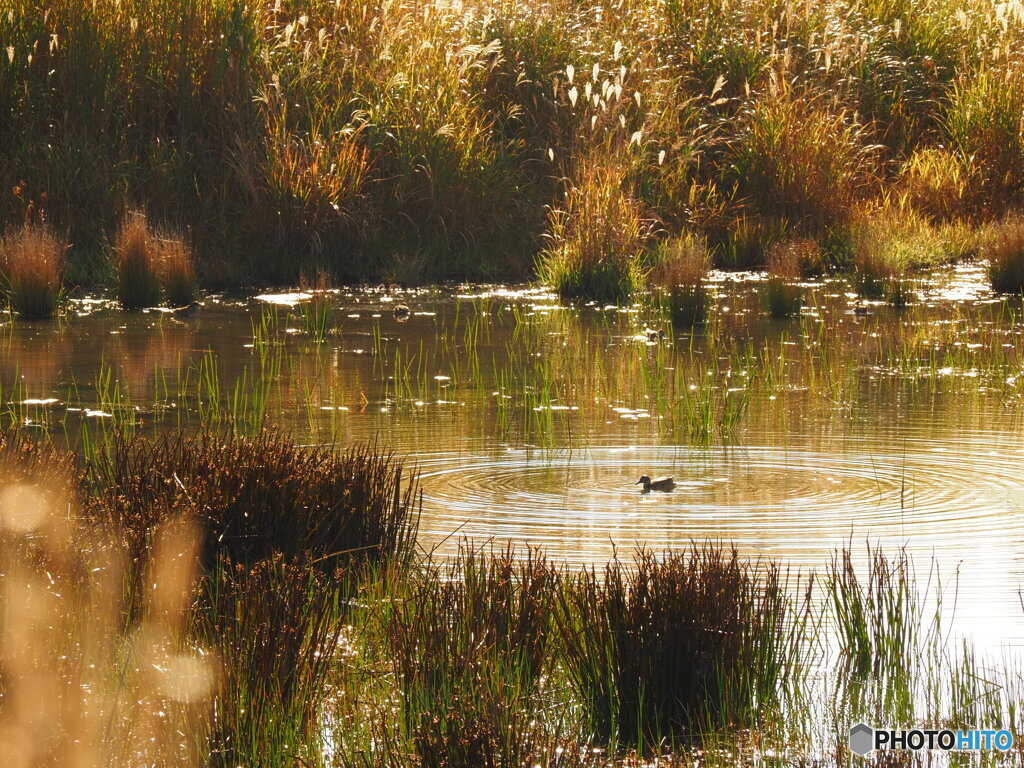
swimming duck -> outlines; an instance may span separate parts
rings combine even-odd
[[[200,310],[200,305],[198,301],[192,301],[191,303],[185,306],[176,308],[172,311],[175,317],[190,319],[198,317]]]
[[[652,481],[649,476],[643,474],[634,485],[643,484],[642,493],[647,493],[652,490],[665,491],[671,491],[676,485],[672,477],[663,477]]]
[[[405,303],[400,303],[394,307],[393,314],[394,318],[399,321],[403,321],[408,319],[410,315],[410,309]]]

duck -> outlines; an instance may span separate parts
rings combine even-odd
[[[193,301],[185,306],[172,309],[175,317],[190,319],[198,317],[201,306],[198,301]]]
[[[652,481],[649,476],[643,474],[634,485],[643,484],[642,493],[647,493],[652,490],[665,491],[671,491],[676,485],[672,477],[663,477]]]
[[[396,320],[401,321],[407,320],[410,315],[410,309],[405,303],[400,303],[393,308],[393,315]]]

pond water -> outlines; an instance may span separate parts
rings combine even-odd
[[[528,542],[563,560],[598,564],[641,545],[659,549],[709,537],[802,569],[826,567],[835,549],[849,544],[862,557],[868,543],[910,550],[922,590],[942,583],[960,627],[980,645],[1021,644],[1024,631],[1018,588],[1024,581],[1024,375],[1024,339],[1017,325],[1021,301],[991,296],[982,266],[962,264],[919,279],[906,309],[860,301],[845,282],[833,280],[803,283],[804,307],[799,318],[771,320],[761,307],[762,279],[755,274],[715,274],[711,321],[695,329],[672,328],[657,307],[566,307],[539,290],[474,285],[442,290],[340,290],[312,302],[305,292],[207,297],[196,319],[161,311],[126,314],[102,297],[77,298],[61,323],[8,323],[0,329],[0,385],[9,416],[59,433],[107,429],[116,422],[145,431],[207,419],[251,427],[266,419],[306,442],[377,440],[417,466],[424,488],[423,548],[451,552],[461,537]],[[675,476],[673,492],[643,494],[634,483],[641,474]],[[316,303],[332,329],[320,342],[308,332]],[[395,317],[398,305],[408,306],[408,318]]]

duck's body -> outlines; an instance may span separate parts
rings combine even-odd
[[[653,480],[648,476],[644,474],[634,485],[643,484],[642,493],[647,493],[652,490],[665,491],[671,491],[676,485],[672,477],[664,477]]]
[[[176,308],[172,311],[175,317],[190,319],[198,317],[200,310],[200,305],[198,301],[194,301],[185,306]]]
[[[401,321],[406,320],[410,317],[410,309],[406,304],[402,303],[395,306],[393,312],[394,319]]]

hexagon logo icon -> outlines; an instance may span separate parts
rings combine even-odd
[[[850,728],[849,741],[849,747],[852,752],[862,757],[874,749],[874,729],[863,722],[859,722]]]

